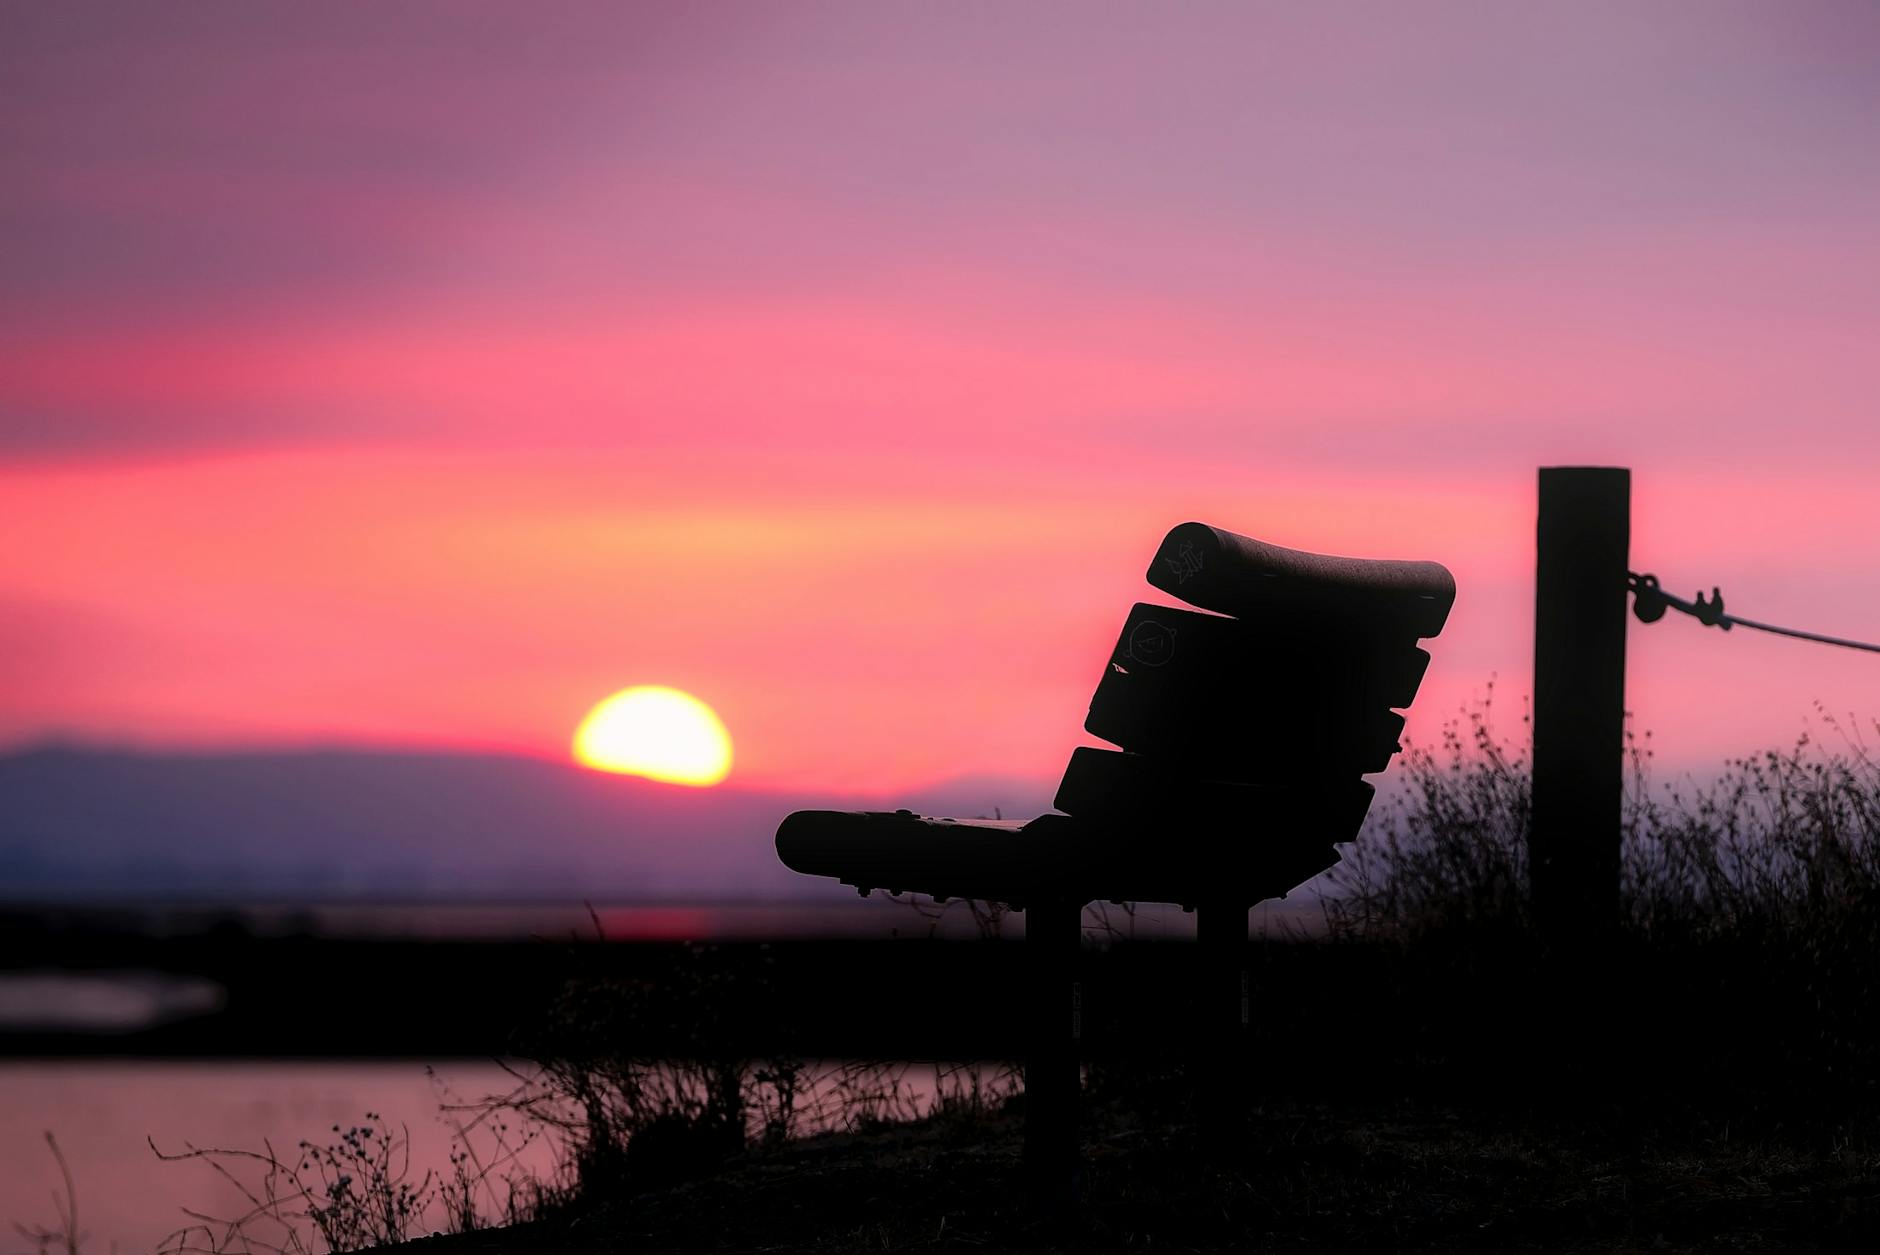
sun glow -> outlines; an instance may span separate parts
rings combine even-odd
[[[638,775],[656,780],[699,787],[713,786],[727,777],[732,761],[732,742],[722,721],[708,705],[688,693],[662,686],[637,686],[618,692],[596,705],[581,723],[573,738],[573,755],[579,763],[598,770]]]

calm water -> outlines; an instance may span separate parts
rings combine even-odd
[[[7,1062],[0,1068],[0,1252],[31,1251],[12,1224],[57,1226],[52,1191],[63,1189],[58,1168],[43,1139],[49,1129],[56,1137],[75,1179],[79,1224],[88,1253],[152,1251],[164,1236],[189,1221],[182,1208],[217,1216],[235,1216],[247,1206],[236,1187],[203,1162],[160,1162],[145,1139],[171,1154],[193,1146],[260,1151],[269,1139],[284,1159],[301,1139],[330,1141],[333,1127],[359,1124],[367,1110],[379,1112],[391,1128],[408,1127],[415,1180],[426,1167],[445,1168],[453,1136],[439,1115],[440,1082],[462,1098],[505,1090],[511,1079],[494,1063],[456,1062],[438,1066],[435,1082],[418,1063],[85,1062]],[[252,1186],[261,1175],[244,1164],[235,1173]]]
[[[148,1252],[190,1220],[183,1209],[226,1219],[250,1208],[237,1184],[257,1189],[263,1172],[257,1164],[226,1161],[237,1180],[231,1183],[203,1161],[159,1161],[147,1139],[170,1155],[194,1147],[261,1151],[268,1142],[286,1160],[303,1139],[324,1145],[374,1111],[397,1136],[409,1135],[410,1181],[449,1168],[448,1156],[459,1142],[440,1105],[512,1092],[517,1078],[495,1063],[460,1061],[437,1065],[432,1075],[419,1063],[32,1062],[0,1063],[0,1255],[28,1255],[35,1250],[12,1226],[58,1226],[52,1195],[64,1186],[43,1134],[52,1131],[73,1172],[84,1251],[104,1255]],[[897,1064],[878,1069],[823,1062],[798,1106],[802,1131],[842,1124],[846,1114],[906,1115],[928,1108],[938,1090],[969,1083],[965,1073],[938,1074],[933,1065]],[[524,1151],[517,1166],[549,1177],[560,1148],[546,1137]],[[469,1141],[485,1157],[494,1147],[486,1130],[472,1129]],[[978,1071],[988,1085],[1008,1083],[993,1064]],[[304,1234],[310,1250],[323,1249],[314,1234]],[[422,1232],[442,1223],[434,1215]],[[262,1225],[259,1236],[279,1235]]]
[[[0,1255],[30,1255],[35,1247],[12,1228],[58,1225],[52,1194],[63,1186],[43,1134],[53,1132],[75,1175],[80,1230],[90,1255],[149,1251],[188,1220],[183,1209],[224,1218],[249,1207],[237,1187],[204,1162],[161,1162],[146,1139],[172,1154],[192,1146],[259,1151],[268,1141],[286,1159],[303,1139],[323,1143],[376,1111],[394,1132],[408,1130],[413,1180],[447,1167],[454,1136],[440,1112],[441,1101],[470,1101],[513,1090],[515,1078],[492,1062],[457,1061],[438,1065],[433,1077],[421,1063],[61,1061],[0,1061]],[[583,906],[369,906],[202,908],[130,907],[144,935],[199,932],[207,915],[238,918],[246,929],[321,935],[453,937],[592,935],[593,922]],[[619,939],[735,939],[801,936],[978,935],[970,914],[956,908],[936,920],[905,905],[878,899],[824,904],[743,904],[604,906],[597,909],[604,934]],[[153,973],[63,973],[52,955],[43,955],[44,968],[0,973],[0,1027],[111,1031],[211,1009],[218,991]],[[1133,918],[1111,910],[1114,935],[1148,941],[1193,936],[1193,919],[1172,908],[1146,908]],[[1257,935],[1311,930],[1321,914],[1314,902],[1266,903],[1250,920]],[[914,1067],[892,1079],[898,1103],[930,1101],[937,1084],[932,1070]],[[807,1102],[825,1112],[853,1094],[825,1075]],[[544,1141],[532,1149],[524,1165],[546,1175],[557,1151]],[[260,1174],[251,1166],[237,1180],[253,1188]]]

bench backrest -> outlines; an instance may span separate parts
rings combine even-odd
[[[1128,898],[1192,902],[1209,893],[1245,894],[1249,902],[1283,892],[1338,861],[1332,845],[1355,838],[1374,791],[1361,775],[1384,770],[1399,748],[1404,716],[1430,661],[1416,641],[1439,633],[1453,604],[1456,585],[1439,563],[1350,559],[1289,550],[1199,523],[1183,523],[1166,536],[1149,567],[1148,580],[1199,610],[1140,603],[1131,609],[1094,694],[1084,728],[1119,750],[1075,750],[1054,804],[1088,830],[1109,834],[1104,881],[1143,885]]]
[[[1023,824],[927,818],[910,813],[797,811],[779,829],[776,848],[786,866],[858,886],[1011,902],[1129,900],[1230,906],[1280,896],[1339,860],[1333,845],[1354,839],[1374,795],[1363,774],[1382,770],[1397,750],[1403,717],[1430,660],[1415,642],[1440,631],[1454,599],[1454,582],[1439,564],[1333,558],[1280,548],[1195,522],[1171,530],[1150,566],[1149,580],[1198,609],[1139,604],[1130,611],[1090,706],[1085,728],[1119,749],[1077,748],[1059,787],[1055,812]]]

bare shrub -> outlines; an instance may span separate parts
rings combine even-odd
[[[548,1131],[539,1126],[512,1127],[511,1093],[463,1102],[428,1068],[438,1098],[440,1117],[452,1133],[447,1168],[413,1172],[408,1128],[393,1129],[377,1112],[366,1112],[362,1124],[332,1127],[326,1139],[299,1141],[292,1155],[283,1157],[268,1140],[260,1150],[182,1145],[182,1150],[166,1151],[149,1138],[150,1150],[163,1162],[194,1162],[207,1167],[237,1192],[245,1205],[231,1215],[215,1216],[183,1208],[190,1223],[171,1232],[157,1247],[161,1255],[201,1255],[235,1251],[293,1255],[360,1250],[399,1242],[433,1231],[459,1233],[525,1221],[560,1196],[561,1184],[554,1171],[545,1179],[523,1159]]]
[[[1334,890],[1324,901],[1330,932],[1338,938],[1401,937],[1462,926],[1527,927],[1527,842],[1531,805],[1530,761],[1526,745],[1499,737],[1492,723],[1493,681],[1484,697],[1445,725],[1437,749],[1408,742],[1399,765],[1398,790],[1382,794],[1361,836],[1326,878]]]
[[[1665,802],[1648,804],[1646,819],[1625,845],[1623,891],[1632,924],[1643,932],[1679,938],[1750,931],[1818,946],[1830,939],[1868,938],[1880,908],[1880,768],[1857,728],[1846,729],[1817,705],[1817,721],[1840,742],[1834,749],[1804,730],[1791,748],[1729,761],[1715,784],[1667,788]]]
[[[1652,784],[1652,736],[1626,728],[1620,888],[1621,924],[1635,940],[1668,943],[1724,940],[1783,948],[1822,963],[1861,961],[1880,940],[1880,764],[1857,729],[1844,726],[1818,705],[1816,719],[1828,738],[1804,732],[1790,749],[1727,761],[1716,781]],[[1332,934],[1344,938],[1403,938],[1460,927],[1529,930],[1527,845],[1531,819],[1530,717],[1524,712],[1520,740],[1502,737],[1492,724],[1492,682],[1486,695],[1444,726],[1440,747],[1406,746],[1397,791],[1382,797],[1359,840],[1327,877],[1334,890],[1324,903]]]
[[[35,1246],[40,1255],[47,1255],[56,1250],[68,1255],[78,1255],[86,1236],[79,1228],[76,1191],[73,1175],[53,1133],[49,1130],[44,1133],[44,1138],[59,1170],[64,1187],[63,1193],[54,1190],[52,1199],[57,1216],[57,1227],[14,1222],[15,1231]]]

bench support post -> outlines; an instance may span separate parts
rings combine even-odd
[[[1248,1041],[1250,1033],[1250,1002],[1247,907],[1243,902],[1202,903],[1197,912],[1199,998],[1198,1015],[1200,1057],[1194,1099],[1198,1130],[1204,1142],[1219,1151],[1232,1151],[1244,1132],[1248,1091]]]
[[[1076,964],[1081,946],[1082,903],[1061,899],[1035,901],[1027,905],[1024,943],[1028,972],[1028,1028],[1025,1067],[1025,1161],[1034,1201],[1043,1206],[1069,1202],[1076,1194],[1079,1175],[1079,1098],[1081,1079],[1079,1056],[1082,1025],[1082,987]]]

